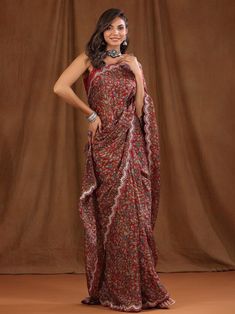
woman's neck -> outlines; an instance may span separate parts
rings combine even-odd
[[[119,45],[117,46],[109,46],[109,44],[106,48],[106,50],[117,50],[115,51],[120,52],[120,46]]]

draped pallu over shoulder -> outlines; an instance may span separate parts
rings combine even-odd
[[[86,162],[85,170],[82,180],[82,190],[78,207],[85,231],[85,259],[87,282],[90,297],[98,299],[101,304],[122,311],[139,311],[144,308],[159,306],[165,302],[174,303],[166,289],[160,282],[156,269],[158,255],[153,236],[153,231],[158,213],[160,190],[160,152],[158,128],[153,100],[147,92],[145,80],[143,76],[145,90],[143,112],[141,120],[136,114],[135,107],[136,81],[134,75],[127,64],[112,64],[93,70],[87,75],[83,77],[90,107],[99,114],[102,124],[102,132],[97,131],[93,143],[87,142],[85,146]]]

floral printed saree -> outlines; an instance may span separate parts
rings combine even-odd
[[[83,77],[90,107],[99,114],[102,124],[102,132],[97,131],[93,143],[86,143],[84,151],[86,155],[86,166],[82,181],[82,190],[79,202],[79,212],[85,229],[85,260],[87,284],[89,295],[88,300],[96,300],[98,303],[116,310],[128,312],[138,312],[144,309],[173,304],[175,302],[161,283],[156,270],[158,254],[153,235],[153,230],[157,216],[159,204],[160,180],[160,153],[158,129],[155,111],[152,99],[147,93],[145,80],[143,76],[145,91],[143,113],[141,119],[136,115],[135,106],[136,83],[134,75],[127,64],[108,64],[99,69],[94,69],[88,74]]]

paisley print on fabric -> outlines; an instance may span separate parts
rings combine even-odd
[[[85,235],[85,258],[87,285],[90,299],[116,310],[128,312],[136,312],[153,307],[161,307],[175,303],[166,289],[161,283],[156,269],[158,254],[153,235],[153,231],[158,213],[160,190],[160,153],[158,129],[153,101],[147,92],[146,84],[144,79],[145,90],[143,114],[140,120],[136,114],[135,107],[136,81],[134,75],[127,64],[109,64],[99,69],[94,69],[87,75],[83,77],[90,107],[98,114],[102,122],[102,132],[97,130],[93,144],[86,143],[84,151],[86,155],[86,166],[82,181],[82,190],[78,206],[79,212],[84,225]]]

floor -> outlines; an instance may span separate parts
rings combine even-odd
[[[86,280],[83,274],[76,275],[72,274],[60,274],[56,275],[0,275],[0,314],[41,314],[47,313],[53,314],[84,314],[93,313],[102,314],[121,313],[100,305],[87,306],[80,303],[81,299],[87,296],[86,284]],[[173,314],[235,314],[235,271],[226,271],[224,272],[205,272],[183,273],[159,273],[160,280],[166,287],[176,302],[170,309],[154,309],[141,311],[151,313],[163,313],[167,311]]]

